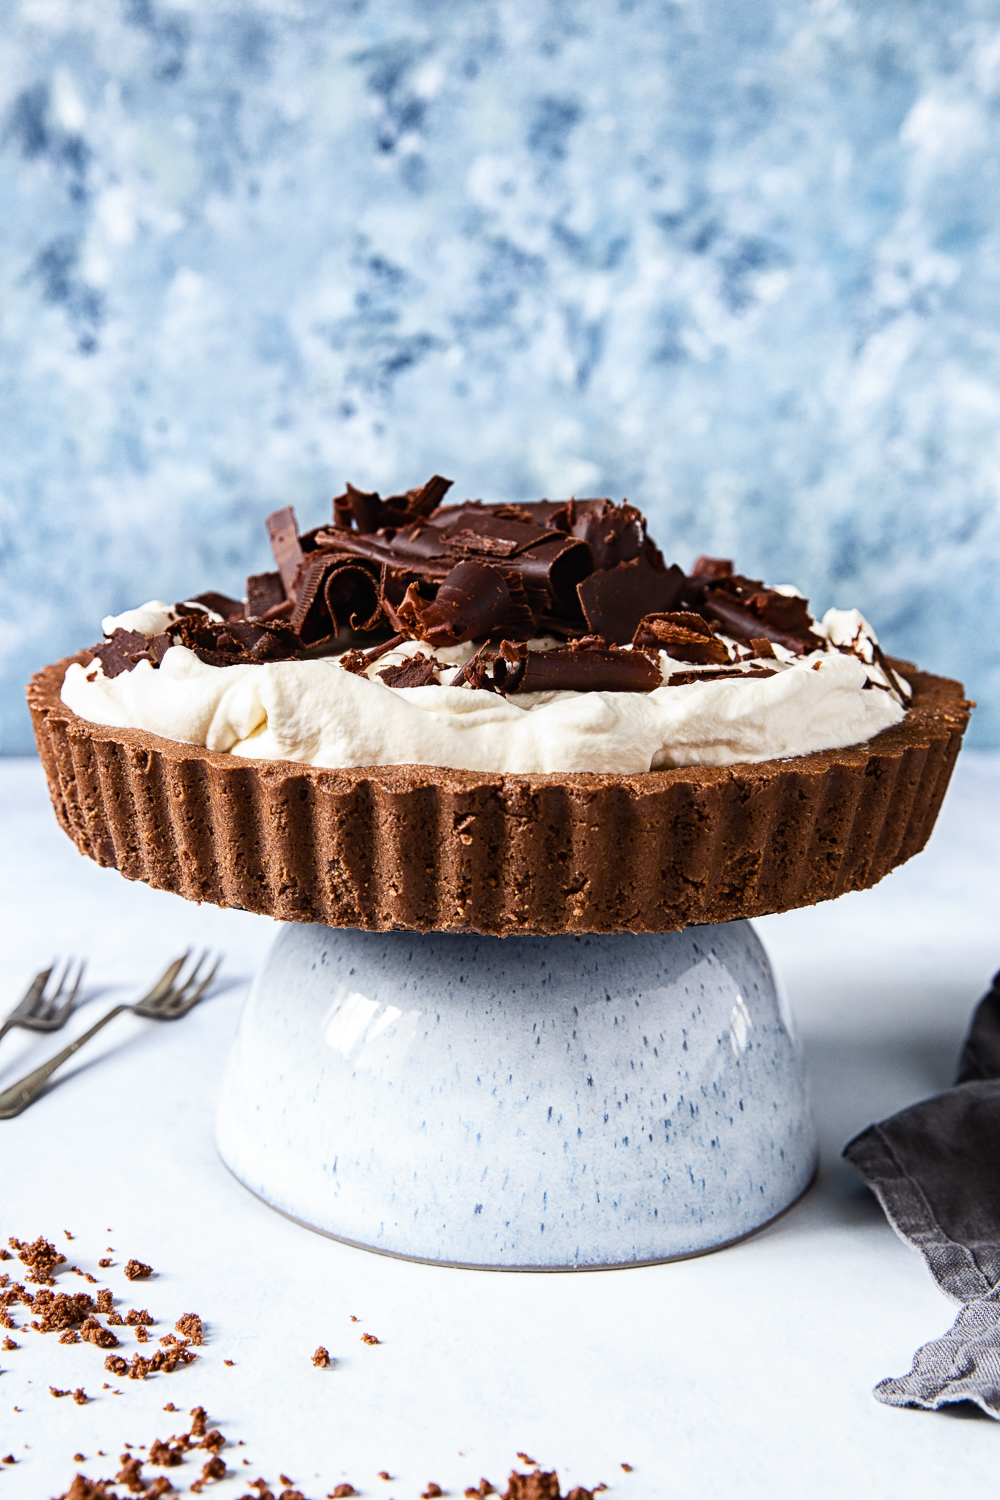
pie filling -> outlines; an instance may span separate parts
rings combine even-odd
[[[333,525],[299,536],[291,507],[267,518],[276,569],[248,578],[245,601],[210,592],[171,606],[156,600],[103,622],[105,637],[66,670],[61,699],[81,718],[104,725],[133,728],[236,755],[330,767],[423,764],[490,772],[597,772],[627,774],[675,766],[718,766],[790,757],[863,742],[904,718],[910,687],[885,661],[873,630],[857,611],[829,610],[818,623],[797,591],[742,577],[725,560],[700,557],[689,574],[664,562],[636,508],[599,499],[497,506],[440,504],[450,483],[436,476],[420,489],[384,500],[351,487],[333,502]]]

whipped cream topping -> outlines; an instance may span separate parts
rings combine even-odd
[[[621,775],[686,765],[720,766],[790,757],[860,743],[901,720],[906,710],[874,659],[875,633],[858,612],[831,609],[814,629],[837,648],[796,656],[775,644],[774,675],[668,685],[666,678],[680,670],[710,677],[713,667],[694,667],[659,653],[664,684],[649,692],[555,691],[504,696],[447,682],[415,688],[390,688],[374,674],[426,648],[415,640],[379,658],[363,677],[343,669],[337,656],[220,667],[206,664],[181,644],[167,650],[158,668],[142,660],[131,670],[107,679],[98,660],[68,667],[62,690],[62,702],[89,722],[138,730],[240,756],[329,767],[410,764],[510,773],[589,771]],[[117,626],[153,635],[167,628],[173,611],[159,600],[103,622],[107,634]],[[434,652],[458,670],[476,648],[470,642]],[[528,642],[533,651],[556,645],[552,638]],[[762,663],[746,661],[741,670],[747,674]]]

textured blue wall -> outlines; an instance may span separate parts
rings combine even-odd
[[[95,636],[104,611],[214,586],[239,592],[244,573],[265,563],[264,512],[292,501],[303,524],[318,523],[345,479],[391,491],[443,471],[461,496],[626,495],[648,512],[669,557],[686,564],[701,550],[735,556],[745,572],[802,585],[818,607],[860,605],[893,651],[965,679],[979,703],[977,742],[1000,744],[997,570],[1000,559],[1000,7],[968,0],[686,0],[505,0],[385,0],[381,3],[27,0],[0,9],[0,421],[2,748],[30,745],[20,694],[29,671]]]

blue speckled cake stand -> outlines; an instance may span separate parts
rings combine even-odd
[[[269,1204],[308,1226],[360,1247],[417,1260],[495,1269],[579,1269],[634,1265],[700,1254],[735,1241],[769,1222],[803,1194],[815,1171],[816,1147],[801,1059],[761,944],[747,922],[668,934],[505,938],[401,932],[373,933],[291,924],[282,928],[249,996],[222,1088],[217,1125],[218,1150],[237,1178]]]

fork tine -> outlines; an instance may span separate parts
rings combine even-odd
[[[147,994],[137,1003],[144,1005],[155,1005],[169,995],[173,987],[178,974],[189,957],[190,950],[186,950],[181,956],[169,965]]]
[[[31,1016],[35,1015],[43,997],[45,988],[53,971],[53,965],[37,974],[31,983],[17,1010],[22,1016]]]
[[[76,960],[68,958],[54,993],[47,1003],[45,1020],[53,1020],[58,1016],[68,1015],[72,1011],[86,965],[86,959]],[[75,963],[76,971],[69,994],[63,998],[68,983]]]
[[[221,963],[221,958],[217,958],[211,967],[208,973],[196,986],[193,991],[189,992],[189,988],[195,981],[204,962],[210,958],[210,953],[206,949],[200,957],[197,966],[186,982],[177,993],[170,1005],[170,1009],[182,1010],[192,1008],[202,996],[212,981]]]

